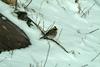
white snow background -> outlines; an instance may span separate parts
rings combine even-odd
[[[77,4],[75,4],[74,0],[32,0],[32,3],[27,7],[29,8],[27,12],[29,17],[37,23],[40,21],[40,25],[43,26],[43,21],[44,23],[44,28],[46,29],[55,22],[55,24],[53,25],[57,26],[58,30],[58,34],[56,38],[55,36],[55,40],[61,44],[63,46],[69,51],[74,51],[71,53],[67,53],[61,49],[58,45],[50,41],[49,42],[51,47],[50,50],[49,56],[45,67],[100,67],[100,30],[94,31],[93,33],[87,34],[90,32],[96,29],[100,29],[100,0],[80,0],[81,7],[82,9],[86,8],[87,11],[94,3],[94,6],[89,10],[89,14],[86,15],[86,17],[81,17],[81,15],[76,12],[78,11]],[[35,25],[32,27],[31,28],[27,26],[26,22],[18,19],[17,18],[13,13],[14,8],[0,1],[0,13],[1,13],[14,23],[20,27],[27,35],[29,37],[32,44],[32,45],[24,49],[16,50],[15,49],[13,55],[9,54],[9,52],[2,52],[0,55],[0,67],[43,67],[43,65],[45,62],[46,57],[49,45],[47,40],[39,39],[42,36],[40,31],[37,29]],[[19,0],[22,1],[18,3],[24,4],[27,1],[25,0]],[[61,34],[58,40],[58,37],[61,30]],[[23,10],[23,8],[21,8],[18,10]],[[34,13],[32,10],[29,9],[34,9]],[[31,64],[32,66],[29,65]]]

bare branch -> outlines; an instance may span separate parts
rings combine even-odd
[[[87,67],[89,65],[87,64],[83,65],[80,67]]]
[[[45,67],[49,56],[50,51],[50,47],[51,47],[49,42],[48,40],[48,45],[49,45],[46,58],[45,62],[43,67]]]
[[[56,1],[59,7],[60,6],[65,12],[66,8],[61,5],[59,1],[60,0],[56,0]]]
[[[100,29],[98,28],[96,29],[91,31],[85,34],[90,34],[95,32]]]
[[[86,17],[87,14],[89,14],[89,12],[95,4],[95,3],[92,4],[92,6],[89,7],[88,9],[85,11],[85,9],[81,11],[82,13],[81,17]],[[85,11],[85,12],[84,11]]]
[[[23,8],[27,8],[30,4],[32,1],[33,0],[29,0],[31,1]]]
[[[100,55],[100,51],[91,61],[92,62]]]
[[[32,21],[33,24],[41,31],[42,35],[46,35],[45,34],[41,27],[32,20],[29,18],[27,18],[31,21]]]
[[[55,43],[67,53],[69,53],[64,47],[55,40],[53,39],[51,39],[47,37],[45,39],[49,40]]]

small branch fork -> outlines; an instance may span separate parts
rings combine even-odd
[[[95,4],[94,2],[89,8],[85,11],[86,8],[84,8],[81,12],[82,16],[81,14],[81,17],[86,17],[87,13],[88,15],[90,11]]]
[[[44,38],[51,41],[55,43],[67,53],[69,53],[64,47],[55,40],[53,39],[51,39],[47,37],[48,38]]]

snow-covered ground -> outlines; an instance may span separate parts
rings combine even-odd
[[[89,8],[89,14],[86,15],[86,17],[81,17],[82,14],[77,13],[78,11],[77,4],[73,1],[75,0],[32,0],[32,3],[27,7],[29,8],[27,12],[28,12],[28,16],[30,17],[37,23],[39,23],[40,20],[40,25],[42,26],[44,21],[44,28],[46,29],[55,22],[55,24],[53,25],[57,26],[58,30],[58,34],[56,38],[55,36],[55,40],[56,40],[69,51],[73,51],[72,53],[68,53],[64,52],[61,48],[54,43],[50,41],[49,41],[51,48],[50,46],[50,51],[48,59],[46,64],[45,67],[100,67],[100,40],[99,42],[100,36],[100,29],[99,31],[100,25],[100,0],[80,0],[80,5],[82,9],[83,10],[87,11]],[[41,36],[41,32],[34,26],[30,28],[27,25],[24,21],[17,19],[15,15],[12,13],[14,9],[10,6],[0,1],[0,12],[12,21],[22,29],[28,36],[29,37],[32,44],[32,45],[27,48],[18,50],[14,50],[14,52],[12,56],[8,53],[10,52],[2,52],[0,55],[0,67],[30,67],[30,64],[34,66],[32,67],[43,67],[46,57],[49,46],[48,42],[47,40],[39,39]],[[20,0],[22,5],[22,3],[25,3],[25,0]],[[60,38],[59,35],[59,34],[61,30],[61,33]],[[30,9],[34,9],[34,13],[32,10]],[[91,8],[92,4],[94,6]],[[98,29],[99,30],[95,31],[94,30]],[[95,32],[92,32],[93,30]],[[59,37],[59,39],[57,38]],[[22,8],[21,9],[22,11]]]

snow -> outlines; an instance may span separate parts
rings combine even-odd
[[[32,0],[32,2],[29,6],[29,9],[34,9],[35,11],[36,12],[28,11],[28,16],[33,20],[38,23],[40,20],[41,24],[40,25],[42,26],[44,20],[45,29],[46,29],[52,24],[55,22],[55,24],[58,28],[58,34],[56,38],[55,39],[69,51],[75,51],[72,53],[67,54],[66,52],[65,52],[58,46],[54,43],[50,41],[49,42],[51,46],[49,56],[46,65],[46,67],[56,67],[55,64],[58,67],[100,67],[100,56],[99,56],[93,61],[91,61],[92,59],[96,57],[96,56],[100,51],[100,41],[99,43],[100,37],[100,30],[98,30],[92,33],[88,34],[87,33],[92,31],[98,28],[100,28],[100,19],[99,21],[100,15],[100,6],[98,6],[100,2],[99,0],[80,0],[81,5],[82,9],[86,8],[87,10],[94,2],[95,4],[91,9],[89,12],[89,15],[86,16],[86,18],[80,16],[77,12],[78,11],[77,4],[74,3],[74,0],[36,0]],[[12,21],[22,29],[28,36],[29,37],[32,44],[32,45],[27,48],[18,50],[17,49],[15,50],[14,51],[13,55],[9,54],[9,52],[2,52],[0,55],[0,67],[29,67],[30,64],[35,65],[32,67],[41,67],[41,63],[43,67],[43,63],[44,64],[48,49],[49,45],[47,40],[40,40],[39,38],[42,36],[40,31],[34,26],[30,28],[27,25],[24,21],[17,19],[15,15],[12,13],[14,9],[10,6],[0,1],[0,13],[1,13]],[[62,28],[61,36],[60,34],[60,36],[58,40],[57,39]],[[21,0],[21,3],[25,3],[25,0]],[[36,21],[36,19],[37,15],[38,17]],[[21,10],[23,10],[22,7]],[[40,66],[35,66],[38,65]],[[40,7],[41,5],[41,9]]]

